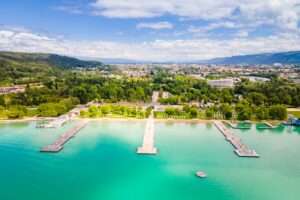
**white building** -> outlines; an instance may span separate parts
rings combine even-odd
[[[209,85],[217,87],[233,87],[234,85],[234,80],[232,79],[219,79],[217,80],[209,80],[207,81]]]
[[[268,78],[258,77],[252,76],[250,76],[248,77],[251,82],[266,82],[271,80]]]

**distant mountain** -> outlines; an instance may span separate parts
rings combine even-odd
[[[150,61],[134,60],[118,58],[96,58],[93,60],[97,60],[106,64],[163,64],[184,63],[188,63],[193,64],[191,63],[208,64],[272,64],[276,63],[289,64],[300,64],[300,51],[290,51],[290,52],[268,53],[257,54],[251,55],[243,55],[228,57],[223,57],[215,58],[207,60],[191,61],[178,61],[180,62],[172,61],[164,61],[160,62],[154,61]],[[92,58],[87,58],[90,59]]]
[[[2,63],[1,62],[12,63],[18,64],[33,63],[36,65],[45,65],[49,67],[56,67],[62,69],[69,69],[79,67],[84,68],[88,68],[99,67],[103,65],[101,62],[97,61],[86,61],[80,60],[76,58],[54,54],[40,53],[30,53],[10,52],[6,52],[0,51],[0,65]]]
[[[290,52],[270,53],[258,54],[252,55],[248,55],[234,56],[230,57],[216,58],[209,60],[198,61],[195,63],[210,64],[272,64],[276,63],[289,64],[300,64],[300,51],[290,51]]]
[[[95,60],[97,60],[103,63],[108,64],[130,64],[143,63],[147,63],[143,61],[134,60],[119,58],[98,58]]]
[[[151,61],[139,60],[135,60],[119,58],[97,58],[95,59],[94,59],[106,64],[167,64],[182,63],[186,63],[188,62],[184,62],[168,61]]]
[[[53,67],[61,69],[71,69],[76,67],[87,68],[91,68],[95,67],[106,68],[105,64],[161,64],[184,63],[214,64],[272,64],[276,63],[289,64],[300,64],[300,51],[296,51],[273,53],[268,53],[249,55],[244,55],[228,57],[224,57],[216,58],[208,60],[190,61],[181,62],[171,61],[160,62],[154,61],[150,61],[134,60],[119,58],[94,58],[82,57],[76,58],[65,56],[53,54],[41,53],[29,53],[7,52],[0,52],[0,68],[2,62],[16,63],[23,64],[28,63],[36,65],[43,65],[49,67]],[[114,69],[109,70],[113,71]]]

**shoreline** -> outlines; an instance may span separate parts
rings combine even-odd
[[[107,121],[124,122],[146,122],[147,118],[142,119],[132,118],[75,118],[79,120],[85,119],[89,119],[91,121]],[[166,122],[177,123],[175,122],[182,123],[212,123],[212,120],[194,119],[154,119],[156,123],[157,122]]]
[[[54,119],[55,118],[47,117],[41,117],[43,118],[35,117],[29,117],[27,118],[10,119],[0,119],[0,123],[6,123],[21,122],[27,122],[42,121],[49,121]]]
[[[219,119],[175,119],[169,118],[171,119],[154,119],[156,123],[157,122],[161,122],[180,123],[211,123],[214,121],[230,121],[236,123],[245,123],[242,121],[231,120]],[[148,119],[146,118],[141,119],[135,118],[82,118],[76,117],[75,120],[79,120],[88,119],[91,121],[100,121],[129,122],[144,122]],[[48,117],[31,117],[31,118],[11,119],[0,119],[0,123],[4,123],[23,122],[46,121],[50,121],[56,118]],[[266,122],[278,125],[282,124],[283,121],[269,120],[265,120],[261,121],[251,121],[248,123],[253,124],[262,123]]]

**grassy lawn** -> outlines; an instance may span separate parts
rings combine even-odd
[[[300,118],[300,110],[298,111],[288,111],[288,114],[294,115],[296,118]]]

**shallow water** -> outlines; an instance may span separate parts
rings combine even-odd
[[[66,144],[64,149],[60,153],[50,154],[38,152],[39,148],[53,141],[76,124],[76,122],[70,123],[61,128],[55,129],[35,129],[36,122],[19,122],[21,123],[0,124],[0,168],[1,172],[0,185],[0,199],[11,200],[51,200],[55,199],[90,200],[103,199],[107,200],[136,199],[151,200],[155,199],[192,200],[196,199],[251,200],[271,200],[294,200],[299,199],[300,193],[299,187],[300,183],[300,128],[280,126],[276,129],[259,129],[254,125],[249,129],[232,129],[244,142],[249,148],[256,150],[262,158],[239,158],[234,154],[232,145],[227,142],[219,131],[211,124],[173,123],[155,123],[155,142],[159,154],[150,156],[136,155],[135,150],[141,143],[144,131],[145,123],[139,122],[91,122]],[[205,171],[209,177],[205,179],[196,178],[194,173],[199,170]]]

